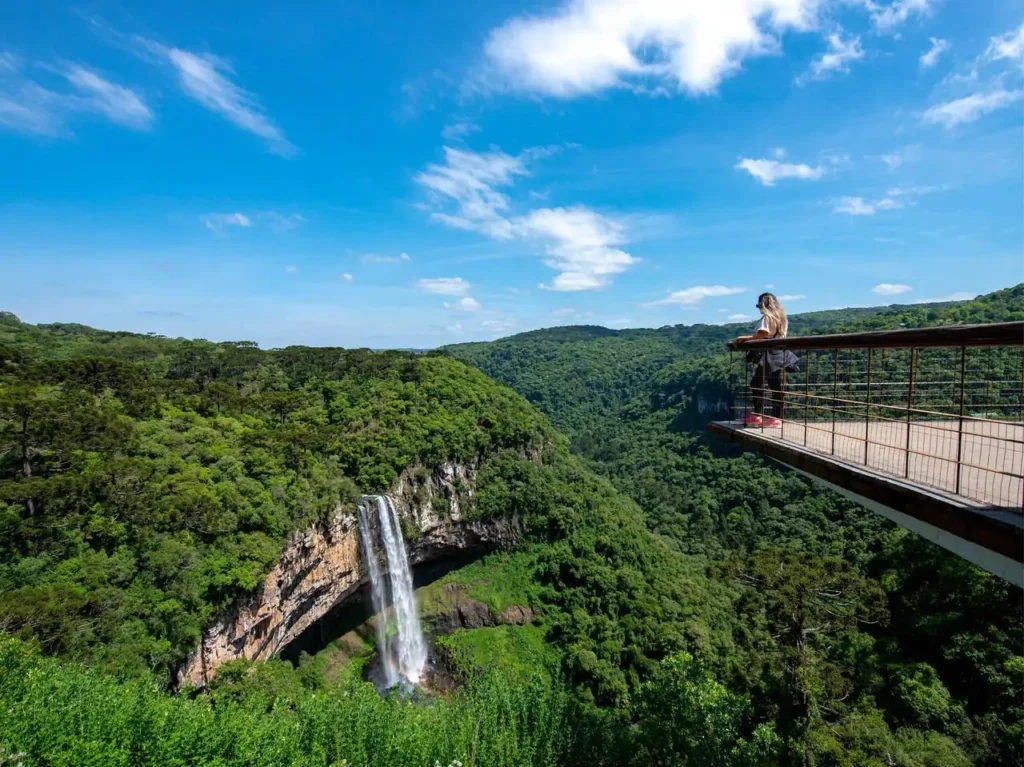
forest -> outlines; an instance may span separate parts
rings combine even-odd
[[[624,765],[1024,765],[1024,613],[1019,590],[791,473],[711,440],[692,406],[696,391],[724,384],[734,326],[686,326],[620,331],[594,327],[557,328],[419,354],[301,347],[264,351],[251,342],[218,343],[95,330],[81,325],[32,325],[0,313],[0,765]],[[482,467],[473,515],[524,520],[518,544],[444,576],[488,598],[531,604],[537,615],[533,625],[466,630],[446,639],[464,680],[458,691],[424,700],[383,697],[361,679],[359,662],[328,679],[317,658],[225,667],[208,690],[171,694],[167,679],[213,617],[260,582],[291,533],[319,522],[364,492],[385,492],[404,468],[455,459],[478,461]],[[819,312],[792,316],[791,334],[1024,319],[1024,284],[969,301],[938,305]]]

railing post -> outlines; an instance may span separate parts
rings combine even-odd
[[[963,429],[965,410],[965,386],[966,364],[966,346],[961,346],[961,353],[960,378],[958,439],[956,465],[955,494],[960,496],[961,486],[961,468],[963,436]]]
[[[873,348],[869,347],[867,360],[866,383],[865,420],[865,438],[864,465],[868,466],[869,451],[870,443],[870,406],[871,396],[872,368]]]
[[[835,444],[836,424],[838,401],[838,383],[839,361],[839,349],[836,347],[834,357],[834,365],[832,417],[831,448],[831,454],[835,456]]]
[[[808,420],[809,398],[809,384],[811,376],[812,365],[814,357],[813,350],[808,350],[806,353],[807,368],[805,372],[805,392],[804,413],[805,417],[804,430],[804,446],[807,446],[808,440],[808,432],[809,424]]]
[[[906,442],[905,465],[905,477],[909,478],[909,473],[911,442],[911,428],[912,430],[911,418],[915,377],[915,372],[918,350],[912,347],[911,352],[908,395],[907,406],[907,429]]]

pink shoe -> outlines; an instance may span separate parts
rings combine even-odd
[[[749,426],[762,426],[763,421],[761,416],[757,414],[749,414],[743,421],[744,425]]]
[[[763,426],[766,428],[780,428],[783,424],[782,420],[774,417],[768,417],[763,420]]]

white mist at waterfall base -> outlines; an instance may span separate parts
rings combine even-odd
[[[397,510],[388,496],[364,496],[359,512],[360,529],[363,554],[370,583],[373,608],[377,616],[377,648],[381,665],[382,685],[386,690],[404,684],[417,685],[427,666],[427,648],[419,617],[412,576]],[[371,519],[375,511],[386,567],[382,568]],[[392,629],[389,618],[394,621]]]

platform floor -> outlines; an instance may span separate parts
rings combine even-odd
[[[910,425],[909,448],[906,422],[871,421],[870,426],[863,421],[809,422],[786,420],[780,428],[744,427],[767,438],[772,438],[947,492],[954,493],[988,507],[1021,510],[1024,499],[1024,424],[965,421],[962,436],[957,421],[915,421]],[[957,470],[958,442],[961,462],[959,493],[957,493]]]

